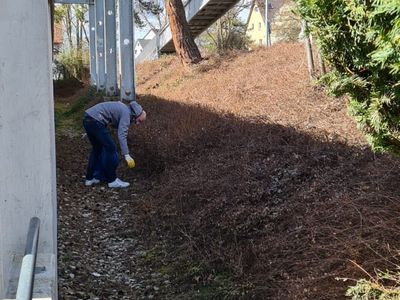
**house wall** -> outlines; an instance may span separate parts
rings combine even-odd
[[[140,43],[138,41],[135,46],[134,54],[135,58],[143,51],[143,49]]]
[[[260,44],[265,44],[266,38],[266,29],[264,21],[262,16],[257,6],[258,5],[255,5],[250,18],[249,25],[247,30],[247,34],[254,43],[255,44],[259,45]]]

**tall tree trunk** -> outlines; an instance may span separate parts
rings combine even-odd
[[[80,35],[79,31],[80,29],[79,24],[79,20],[76,20],[76,29],[75,27],[76,35],[76,48],[78,52],[80,49]]]
[[[217,39],[218,43],[217,44],[217,48],[218,52],[222,52],[224,47],[223,44],[223,34],[222,21],[220,17],[217,22]]]
[[[89,44],[89,38],[84,25],[85,24],[81,23],[82,29],[82,31],[84,34],[85,39],[87,44]],[[83,42],[83,37],[82,39],[82,44]]]
[[[66,23],[67,35],[70,49],[74,48],[73,47],[72,34],[72,26],[71,13],[71,9],[69,5],[68,5],[66,17],[65,21]]]
[[[176,51],[181,60],[183,64],[195,64],[201,61],[202,59],[200,52],[189,29],[189,26],[186,17],[183,5],[181,0],[166,0],[166,9],[168,16],[171,30]]]

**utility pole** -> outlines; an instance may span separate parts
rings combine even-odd
[[[308,27],[306,21],[303,20],[302,26],[303,28],[304,35],[305,41],[305,45],[307,57],[308,68],[309,76],[310,80],[313,80],[314,68],[314,61],[313,56],[312,45],[310,37],[310,35],[308,32]]]
[[[268,0],[265,0],[265,17],[266,35],[266,45],[267,47],[271,46],[270,28],[268,19],[269,11],[269,7]]]

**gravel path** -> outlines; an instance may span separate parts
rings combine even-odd
[[[148,262],[151,257],[151,250],[147,249],[132,228],[130,221],[135,216],[129,207],[141,191],[140,183],[134,182],[133,186],[125,190],[111,190],[102,185],[94,187],[83,187],[82,168],[86,163],[81,159],[86,157],[85,152],[89,150],[84,146],[78,144],[82,142],[78,137],[59,137],[58,148],[59,161],[58,168],[59,236],[58,246],[59,252],[59,293],[61,299],[168,299],[166,293],[169,289],[171,282],[169,277],[153,270]]]

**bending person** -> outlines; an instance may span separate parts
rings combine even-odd
[[[128,187],[130,184],[117,178],[116,172],[119,162],[116,146],[111,136],[107,126],[110,125],[117,130],[121,152],[125,159],[130,169],[136,165],[134,159],[130,156],[127,141],[127,137],[129,128],[132,123],[139,124],[145,121],[146,117],[146,113],[140,105],[134,100],[127,105],[120,101],[116,102],[102,102],[86,110],[83,119],[83,124],[92,147],[87,168],[85,186],[91,186],[98,183],[102,180],[106,181],[109,188],[121,188]],[[95,178],[97,176],[104,178]],[[99,172],[102,176],[98,176]]]

